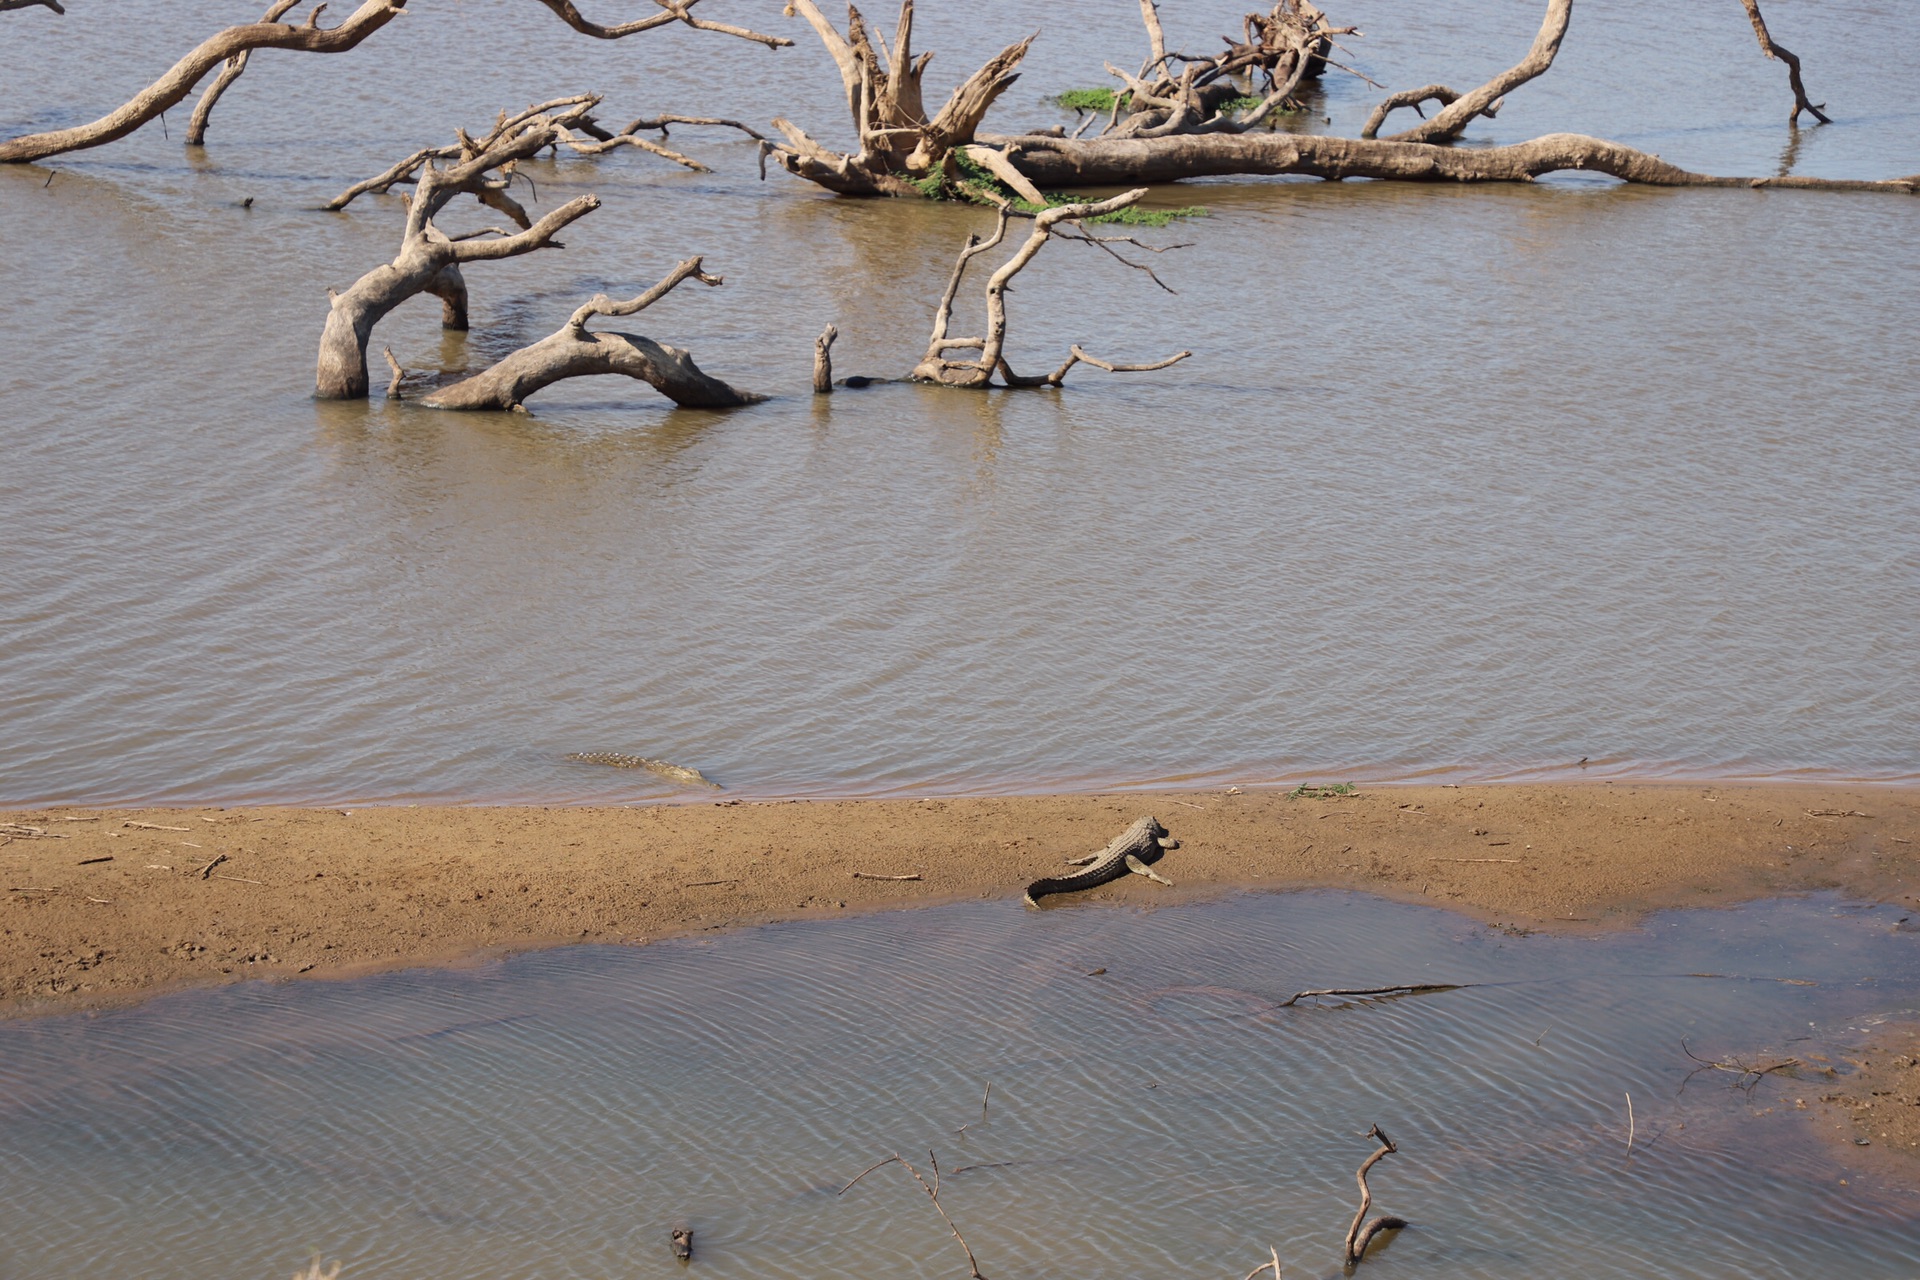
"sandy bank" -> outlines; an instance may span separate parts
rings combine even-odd
[[[1580,784],[1370,788],[1351,798],[1289,798],[1284,791],[839,802],[714,802],[650,807],[502,808],[12,810],[1,821],[46,829],[0,845],[0,1011],[14,1013],[130,998],[169,985],[302,975],[325,976],[581,940],[634,941],[739,923],[988,896],[1016,896],[1028,880],[1060,870],[1062,857],[1096,850],[1139,814],[1155,813],[1184,844],[1160,864],[1174,890],[1133,878],[1059,902],[1167,903],[1240,886],[1353,888],[1436,903],[1520,927],[1579,929],[1622,923],[1653,907],[1720,902],[1817,887],[1920,905],[1920,789],[1791,785]],[[856,879],[853,873],[922,876],[918,881]]]

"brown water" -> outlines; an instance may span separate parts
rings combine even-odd
[[[389,256],[397,239],[394,199],[327,216],[312,207],[405,151],[534,99],[594,88],[616,118],[664,110],[793,117],[831,140],[843,126],[836,78],[816,41],[780,53],[673,32],[607,46],[573,36],[532,3],[417,0],[403,20],[344,58],[262,54],[220,109],[204,156],[151,129],[121,144],[0,175],[0,614],[0,800],[622,799],[666,794],[662,781],[564,763],[567,751],[616,750],[680,760],[744,790],[807,795],[1301,777],[1540,776],[1587,756],[1596,772],[1913,778],[1920,725],[1920,435],[1914,429],[1920,201],[1879,196],[1630,190],[1572,175],[1520,190],[1219,181],[1156,193],[1212,212],[1157,239],[1195,242],[1159,264],[1179,295],[1061,245],[1021,278],[1015,364],[1049,364],[1074,340],[1116,359],[1200,353],[1158,376],[1076,378],[1065,393],[962,395],[894,385],[817,401],[804,394],[812,334],[837,322],[841,371],[898,375],[915,361],[939,284],[977,209],[831,200],[782,175],[758,183],[749,144],[676,130],[718,172],[696,176],[643,156],[532,166],[543,208],[590,189],[606,202],[556,253],[473,270],[474,334],[442,335],[431,304],[410,304],[378,333],[411,368],[462,367],[549,331],[596,289],[628,294],[696,251],[728,285],[676,294],[640,326],[774,401],[733,415],[676,411],[636,385],[583,381],[541,395],[534,419],[437,416],[400,403],[314,404],[308,392],[325,293]],[[1782,69],[1760,58],[1737,6],[1581,6],[1561,65],[1471,135],[1492,142],[1569,128],[1620,138],[1701,170],[1876,177],[1920,171],[1920,17],[1907,3],[1775,4],[1768,14],[1838,121],[1790,139]],[[119,101],[217,23],[254,17],[257,4],[74,0],[71,14],[9,13],[0,32],[0,130],[86,119]],[[1099,80],[1102,59],[1139,54],[1134,3],[934,3],[920,15],[936,96],[1004,39],[1044,28],[998,124],[1058,120],[1043,94]],[[1367,1],[1336,8],[1369,33],[1353,54],[1382,83],[1472,82],[1526,48],[1539,4],[1482,0],[1431,11]],[[1235,27],[1242,5],[1167,6],[1177,45]],[[1319,109],[1350,135],[1378,94],[1335,76]],[[730,5],[731,16],[805,37],[774,5]]]
[[[960,1253],[904,1173],[883,1169],[841,1198],[835,1190],[886,1153],[938,1151],[945,1204],[993,1280],[1066,1275],[1241,1276],[1276,1247],[1289,1277],[1333,1277],[1371,1123],[1400,1144],[1372,1177],[1379,1208],[1413,1224],[1365,1268],[1367,1276],[1626,1279],[1797,1276],[1898,1280],[1920,1272],[1920,1195],[1892,1190],[1820,1142],[1793,1102],[1829,1088],[1821,1076],[1772,1075],[1747,1094],[1683,1054],[1805,1057],[1856,1041],[1888,1014],[1920,1014],[1920,964],[1900,912],[1817,899],[1656,916],[1644,929],[1592,940],[1510,936],[1441,912],[1351,894],[1256,895],[1150,912],[980,904],[759,929],[704,942],[560,949],[460,972],[406,972],[346,983],[259,984],[165,997],[128,1011],[0,1023],[0,1276],[274,1277],[320,1252],[380,1280],[676,1277],[666,1233],[680,1223],[696,1232],[695,1273],[709,1277],[964,1276]],[[1300,988],[1415,980],[1491,984],[1367,1005],[1274,1007]]]

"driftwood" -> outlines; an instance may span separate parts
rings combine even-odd
[[[790,121],[779,117],[773,122],[786,141],[764,148],[784,169],[843,195],[915,195],[918,189],[897,174],[923,177],[948,169],[951,151],[970,142],[989,108],[1013,82],[1033,36],[1009,45],[964,81],[935,116],[926,115],[921,82],[932,54],[912,54],[913,0],[903,0],[890,47],[878,29],[869,29],[858,9],[849,4],[848,29],[843,35],[811,0],[790,0],[786,12],[804,17],[832,56],[840,73],[859,148],[850,154],[831,151]]]
[[[112,142],[131,133],[180,102],[214,67],[228,67],[231,71],[211,94],[215,99],[244,67],[245,56],[257,49],[285,49],[299,52],[336,53],[349,51],[405,11],[406,0],[366,0],[337,27],[322,30],[317,23],[326,4],[318,3],[302,26],[271,20],[231,27],[214,34],[178,61],[167,73],[116,110],[89,124],[20,137],[0,144],[0,163],[25,162]],[[616,39],[676,22],[764,44],[771,48],[790,46],[790,40],[696,17],[690,11],[700,0],[657,0],[663,12],[608,28],[587,20],[569,0],[537,0],[573,29],[595,38]],[[234,59],[241,59],[240,69],[233,69]]]
[[[1742,0],[1761,49],[1767,58],[1784,62],[1788,66],[1790,87],[1796,100],[1789,117],[1790,123],[1796,124],[1802,110],[1810,113],[1821,123],[1832,123],[1823,110],[1824,104],[1814,104],[1809,100],[1802,78],[1801,64],[1798,57],[1772,39],[1756,0]]]
[[[985,288],[987,322],[984,337],[950,338],[953,305],[971,259],[997,247],[1004,239],[1014,211],[1002,205],[993,235],[984,241],[970,234],[954,266],[939,304],[926,352],[910,376],[914,380],[977,390],[989,386],[996,371],[1009,387],[1058,386],[1076,363],[1084,362],[1112,372],[1149,371],[1167,367],[1192,355],[1187,350],[1151,364],[1120,365],[1091,357],[1075,344],[1065,362],[1051,373],[1039,377],[1016,375],[1007,364],[1005,349],[1008,325],[1005,298],[1010,282],[1055,234],[1104,246],[1126,237],[1099,237],[1089,233],[1070,237],[1055,230],[1061,223],[1101,216],[1134,205],[1147,192],[1139,188],[1103,201],[1055,206],[1032,216],[1033,229],[1014,255],[993,273]],[[973,360],[951,360],[948,351],[975,350],[980,354]]]
[[[1362,1201],[1346,1234],[1343,1263],[1350,1267],[1362,1261],[1371,1242],[1380,1232],[1405,1228],[1408,1222],[1397,1217],[1382,1215],[1362,1224],[1372,1204],[1372,1198],[1367,1178],[1372,1167],[1386,1156],[1397,1152],[1397,1146],[1374,1124],[1366,1136],[1376,1139],[1380,1145],[1359,1167],[1356,1178]]]
[[[549,246],[559,230],[600,205],[593,195],[580,196],[534,222],[505,194],[509,178],[491,176],[551,143],[552,120],[538,115],[491,148],[443,171],[428,161],[418,177],[399,251],[392,261],[365,274],[344,292],[329,291],[330,309],[321,340],[316,373],[316,395],[323,399],[359,399],[368,396],[367,346],[374,326],[397,306],[419,293],[433,293],[443,301],[443,325],[454,330],[467,328],[467,294],[462,264],[517,256]],[[471,193],[493,205],[505,204],[523,229],[512,235],[492,229],[461,238],[448,237],[432,220],[457,195]]]
[[[249,62],[251,48],[244,48],[226,60],[214,81],[200,96],[191,115],[185,141],[190,147],[203,145],[212,110],[226,90],[243,74]],[[260,20],[264,24],[274,24],[300,0],[275,0]],[[315,9],[314,20],[319,12]]]
[[[646,382],[682,407],[727,408],[753,403],[764,398],[740,391],[700,370],[689,353],[634,334],[589,331],[585,325],[595,315],[622,317],[644,310],[690,277],[712,287],[724,283],[721,277],[704,274],[700,256],[683,261],[656,286],[623,303],[600,293],[576,309],[562,329],[536,343],[513,352],[484,371],[424,398],[421,403],[429,408],[475,410],[520,410],[528,397],[552,383],[572,377],[618,374]],[[658,762],[640,762],[658,772]]]
[[[1277,5],[1269,15],[1252,15],[1245,40],[1229,39],[1226,53],[1203,60],[1170,53],[1152,0],[1141,3],[1152,55],[1137,76],[1108,66],[1124,85],[1103,136],[1066,136],[1059,128],[1011,135],[947,130],[929,144],[924,126],[892,122],[873,108],[874,69],[803,0],[796,0],[836,54],[861,133],[858,153],[834,153],[784,121],[777,122],[788,142],[768,149],[788,171],[841,194],[911,196],[931,193],[936,184],[908,182],[895,174],[952,176],[956,152],[989,171],[1030,203],[1039,192],[1170,182],[1208,176],[1292,175],[1434,182],[1525,182],[1563,170],[1600,172],[1633,183],[1668,186],[1769,187],[1910,194],[1920,189],[1920,175],[1881,181],[1719,176],[1689,172],[1643,151],[1594,137],[1558,132],[1506,147],[1459,149],[1449,146],[1474,119],[1498,112],[1504,96],[1550,69],[1570,23],[1573,0],[1548,0],[1542,24],[1525,59],[1467,94],[1436,84],[1389,95],[1358,139],[1254,131],[1268,113],[1325,60],[1328,43],[1353,30],[1334,26],[1305,0]],[[1443,104],[1437,115],[1392,138],[1373,137],[1391,111],[1431,101]],[[1231,94],[1253,87],[1255,74],[1267,75],[1267,98],[1252,110],[1233,111]],[[1026,45],[1010,46],[994,66],[999,77],[1010,77]],[[1785,60],[1784,51],[1763,35],[1763,47]]]
[[[35,7],[44,7],[50,9],[56,14],[65,15],[65,10],[58,0],[0,0],[0,12]]]

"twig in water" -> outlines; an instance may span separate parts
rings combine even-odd
[[[851,873],[852,878],[881,881],[919,881],[923,878],[919,873],[894,875],[867,873],[859,871],[855,871]]]
[[[935,1182],[930,1186],[917,1169],[896,1152],[864,1170],[841,1189],[836,1195],[843,1194],[870,1173],[888,1164],[897,1162],[911,1174],[931,1200],[935,1208],[965,1253],[969,1264],[971,1280],[987,1280],[979,1270],[973,1253],[939,1201],[938,1195],[939,1173],[935,1153],[930,1149],[928,1153]]]
[[[1402,984],[1360,989],[1343,989],[1337,988],[1300,991],[1275,1007],[1282,1008],[1290,1007],[1303,998],[1325,996],[1372,996],[1396,994],[1421,994],[1450,991],[1480,984],[1434,984]]]
[[[963,1133],[974,1123],[982,1124],[986,1123],[988,1112],[988,1101],[991,1089],[991,1081],[984,1086],[981,1107],[981,1115],[979,1121],[961,1125],[955,1134]]]
[[[1281,1280],[1281,1268],[1277,1253],[1277,1248],[1270,1245],[1270,1250],[1272,1257],[1270,1261],[1264,1262],[1248,1273],[1244,1280],[1252,1280],[1263,1272],[1272,1269],[1276,1280]]]
[[[1359,1167],[1356,1177],[1362,1200],[1347,1234],[1343,1262],[1349,1266],[1357,1265],[1363,1258],[1372,1239],[1381,1231],[1405,1228],[1405,1220],[1385,1214],[1361,1226],[1372,1201],[1367,1175],[1372,1166],[1387,1155],[1397,1153],[1397,1146],[1374,1124],[1365,1135],[1375,1139],[1381,1144]]]
[[[1707,1060],[1691,1053],[1685,1037],[1680,1041],[1683,1053],[1699,1065],[1682,1080],[1681,1089],[1695,1076],[1706,1070],[1715,1070],[1735,1074],[1739,1077],[1732,1087],[1741,1088],[1751,1095],[1768,1074],[1801,1064],[1795,1057],[1763,1066],[1749,1066],[1730,1056],[1723,1060]]]
[[[1629,1131],[1626,1149],[1630,1156],[1633,1146],[1635,1131],[1635,1121],[1630,1092],[1626,1092],[1625,1096],[1629,1121]]]

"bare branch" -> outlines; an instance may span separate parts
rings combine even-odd
[[[837,328],[829,322],[816,340],[812,380],[812,389],[816,395],[827,395],[832,393],[832,375],[831,348],[838,335]],[[918,878],[917,876],[881,877],[882,878]],[[854,872],[855,878],[862,878],[864,873]],[[863,878],[876,878],[870,875]]]
[[[693,17],[690,11],[700,0],[654,0],[664,12],[646,18],[608,26],[597,24],[585,18],[570,0],[538,0],[571,28],[594,38],[612,40],[654,29],[678,21],[695,28],[733,36],[763,44],[770,48],[791,46],[793,42],[785,38],[767,35],[744,28]]]
[[[215,81],[202,93],[191,115],[185,141],[190,146],[204,145],[204,138],[212,110],[222,95],[240,76],[247,66],[251,50],[245,49],[227,59]],[[300,0],[275,0],[262,17],[262,23],[275,23]]]
[[[1474,118],[1496,112],[1506,94],[1545,73],[1551,66],[1570,23],[1573,0],[1549,0],[1542,25],[1525,58],[1507,71],[1450,103],[1432,119],[1415,128],[1393,136],[1392,141],[1434,143],[1456,139]]]
[[[1831,119],[1823,111],[1824,104],[1814,104],[1808,98],[1802,78],[1801,64],[1798,57],[1772,39],[1756,0],[1742,0],[1763,53],[1770,59],[1777,59],[1788,65],[1790,86],[1795,98],[1794,106],[1790,114],[1790,123],[1796,123],[1801,110],[1809,111],[1820,123],[1831,123]]]
[[[1413,109],[1422,119],[1426,118],[1419,106],[1428,101],[1437,101],[1446,106],[1458,100],[1461,95],[1444,85],[1433,84],[1391,94],[1374,108],[1361,131],[1361,138],[1373,139],[1393,110],[1404,108]],[[1497,113],[1497,106],[1491,106],[1481,113],[1490,117]]]
[[[102,145],[128,135],[184,99],[191,90],[211,69],[242,53],[265,47],[316,53],[347,52],[403,12],[406,0],[366,0],[339,26],[324,31],[314,26],[296,27],[271,21],[227,28],[203,42],[174,65],[166,74],[117,110],[89,124],[20,137],[0,145],[0,163],[28,162],[71,151]]]
[[[1361,1203],[1346,1236],[1343,1261],[1350,1268],[1363,1260],[1367,1249],[1373,1238],[1382,1231],[1404,1228],[1407,1224],[1403,1219],[1383,1215],[1361,1225],[1373,1201],[1367,1180],[1368,1171],[1384,1157],[1397,1151],[1397,1146],[1375,1125],[1370,1127],[1367,1136],[1376,1139],[1380,1145],[1359,1167],[1356,1178],[1361,1197]]]
[[[584,332],[587,321],[594,315],[621,317],[636,314],[657,302],[688,278],[696,278],[708,287],[718,287],[724,283],[724,278],[707,274],[702,271],[703,256],[695,256],[680,263],[656,285],[628,301],[617,303],[604,293],[596,295],[573,313],[567,324],[572,330]]]

